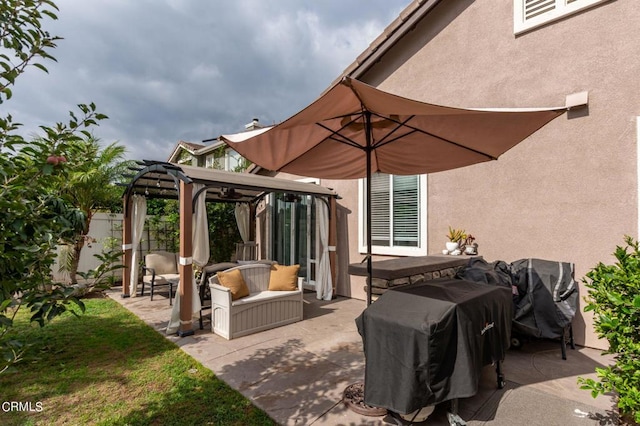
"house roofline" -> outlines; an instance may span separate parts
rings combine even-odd
[[[184,141],[180,140],[176,145],[172,151],[168,159],[169,162],[173,161],[177,161],[177,156],[180,149],[182,149],[187,150],[190,154],[194,154],[194,148],[191,143]]]
[[[413,30],[415,26],[439,4],[443,0],[413,0],[400,14],[392,23],[388,25],[382,33],[349,65],[345,69],[332,83],[329,88],[333,86],[347,76],[358,79],[368,71],[372,67],[392,48],[408,33]]]
[[[218,141],[208,145],[204,145],[195,143],[188,142],[180,140],[176,145],[168,158],[167,162],[177,162],[177,156],[180,150],[183,149],[190,153],[192,155],[201,155],[216,149],[224,143]]]

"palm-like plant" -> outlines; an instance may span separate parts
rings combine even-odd
[[[65,201],[83,212],[85,217],[83,228],[68,238],[66,242],[69,248],[66,258],[62,260],[63,269],[68,271],[72,285],[77,282],[76,276],[81,252],[86,243],[93,240],[88,234],[92,218],[97,211],[104,210],[111,211],[121,205],[122,189],[115,185],[122,177],[130,163],[124,160],[125,148],[114,142],[102,148],[99,143],[99,139],[90,137],[75,142],[68,147],[66,168],[68,168],[64,181],[59,182],[60,193]]]

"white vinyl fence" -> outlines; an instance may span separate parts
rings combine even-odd
[[[96,242],[88,242],[82,249],[78,272],[85,272],[98,267],[100,262],[94,255],[107,251],[110,247],[120,249],[122,245],[122,214],[104,213],[97,213],[93,216],[90,227],[89,236]],[[168,240],[173,228],[171,224],[161,220],[158,226],[149,226],[151,217],[147,217],[143,238],[140,245],[141,260],[148,251],[161,250],[173,250]],[[52,269],[52,273],[55,281],[65,282],[69,281],[68,273],[59,271],[59,263],[57,260]],[[117,278],[121,278],[123,272],[119,268],[111,273]],[[58,246],[58,255],[61,251],[61,246]],[[82,281],[79,275],[77,280]]]

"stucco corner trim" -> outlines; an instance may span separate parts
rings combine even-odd
[[[640,239],[640,116],[636,116],[636,140],[637,158],[636,156],[637,172],[636,184],[637,186],[636,190],[637,202],[637,229],[637,238]]]

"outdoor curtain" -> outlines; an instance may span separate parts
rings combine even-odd
[[[329,225],[329,220],[328,205],[319,200],[316,203],[316,213],[319,230],[320,244],[319,262],[316,280],[316,287],[317,299],[328,300],[332,300],[332,281],[329,257],[328,231]]]
[[[236,203],[235,208],[235,216],[239,232],[242,239],[245,243],[249,241],[250,235],[250,208],[248,204],[244,203]]]
[[[203,267],[208,263],[210,255],[209,234],[206,206],[206,191],[203,191],[198,198],[195,203],[193,214],[192,241],[193,241],[193,262],[198,266]],[[193,192],[195,197],[199,190],[205,187],[203,184],[193,183]]]
[[[133,195],[132,200],[132,255],[131,266],[130,289],[129,293],[131,297],[137,297],[137,288],[140,263],[140,254],[138,250],[142,237],[146,217],[147,207],[146,197],[139,195]]]

